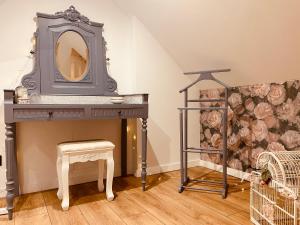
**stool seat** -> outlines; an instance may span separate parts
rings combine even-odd
[[[98,177],[98,189],[100,192],[104,190],[103,180],[104,164],[104,159],[107,163],[106,188],[106,196],[109,201],[114,199],[112,188],[114,168],[113,151],[115,147],[114,143],[104,140],[92,140],[90,141],[85,141],[67,142],[61,143],[57,145],[57,166],[58,184],[59,182],[57,195],[59,199],[62,199],[61,207],[66,211],[69,207],[69,183],[68,179],[69,169],[69,164],[80,162],[94,161],[98,160],[98,168],[99,172]]]
[[[66,153],[70,152],[91,151],[95,150],[100,151],[111,150],[115,148],[115,146],[112,142],[104,140],[93,140],[89,141],[82,141],[66,142],[58,144],[57,147],[58,151]]]

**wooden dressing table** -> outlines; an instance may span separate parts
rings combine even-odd
[[[117,82],[107,74],[106,43],[102,35],[103,24],[92,22],[72,7],[62,12],[58,12],[53,15],[37,13],[37,30],[35,34],[36,43],[34,52],[35,58],[35,63],[33,71],[23,77],[22,84],[28,91],[30,98],[30,104],[17,104],[15,90],[4,90],[4,103],[6,131],[5,147],[6,151],[7,182],[6,186],[7,192],[7,207],[9,219],[13,217],[13,201],[15,196],[19,195],[19,187],[15,138],[17,122],[43,120],[49,121],[58,120],[94,120],[115,118],[121,120],[121,170],[122,175],[126,175],[127,145],[127,118],[142,118],[142,124],[142,170],[141,175],[143,192],[145,190],[146,182],[147,129],[148,107],[148,94],[122,95],[125,103],[119,104],[112,104],[110,100],[111,96],[122,96],[117,94]],[[77,59],[68,59],[60,63],[57,59],[66,59],[66,51],[71,49]],[[76,42],[76,46],[72,41]]]

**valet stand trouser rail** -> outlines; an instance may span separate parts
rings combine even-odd
[[[179,107],[180,133],[180,163],[181,177],[179,189],[179,193],[183,192],[183,190],[195,190],[220,193],[224,199],[227,195],[228,186],[227,181],[227,142],[228,100],[228,90],[230,87],[213,77],[212,73],[221,72],[229,72],[231,69],[225,69],[223,70],[219,70],[205,71],[185,73],[185,75],[200,74],[199,78],[194,82],[185,88],[180,91],[180,93],[184,92],[184,107],[180,108]],[[188,111],[208,111],[211,110],[223,110],[222,127],[223,127],[222,131],[223,149],[201,148],[189,147],[188,142]],[[188,153],[200,153],[218,154],[222,157],[223,161],[223,180],[221,181],[194,179],[191,180],[188,176],[187,172],[188,168]],[[194,85],[203,80],[212,80],[222,85],[224,88],[225,95],[224,98],[216,99],[198,99],[194,100],[188,99],[188,89]],[[188,107],[188,102],[205,102],[210,103],[223,102],[225,107]],[[189,182],[196,183],[204,183],[212,185],[222,185],[224,189],[219,189],[207,188],[201,187],[199,188],[188,186]]]
[[[147,145],[147,128],[148,108],[148,104],[137,104],[107,105],[69,105],[65,104],[59,105],[55,104],[51,105],[35,104],[14,104],[14,90],[5,90],[4,94],[5,100],[4,104],[5,110],[5,121],[6,137],[5,141],[6,163],[6,188],[7,192],[6,197],[7,205],[6,207],[10,221],[13,217],[13,203],[14,197],[19,195],[19,184],[17,164],[16,146],[15,142],[16,138],[16,122],[29,121],[38,121],[45,120],[49,121],[56,120],[87,120],[91,119],[95,120],[112,118],[122,119],[121,140],[123,144],[121,147],[121,168],[125,169],[124,162],[126,166],[126,148],[124,147],[127,142],[126,122],[127,118],[138,118],[142,119],[142,127],[141,131],[142,145],[141,179],[142,187],[142,191],[146,190]],[[84,115],[77,118],[71,117],[73,118],[64,117],[60,118],[56,117],[55,113],[51,114],[49,112],[49,117],[38,117],[36,113],[30,114],[30,112],[36,112],[36,110],[48,110],[67,109],[71,111],[78,108],[82,108]],[[111,109],[113,116],[107,116],[105,113],[95,117],[91,114],[92,109],[102,110]],[[15,112],[21,109],[26,109],[30,115],[30,118],[26,115],[22,118],[16,118]],[[126,175],[126,170],[121,171],[123,176]]]

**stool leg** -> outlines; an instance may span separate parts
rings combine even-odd
[[[114,164],[113,153],[112,151],[109,155],[107,159],[107,169],[106,186],[106,192],[107,200],[111,201],[112,200],[114,199],[114,195],[112,191],[113,178],[114,172]]]
[[[62,199],[62,160],[60,156],[58,156],[57,161],[57,170],[58,186],[57,196],[61,201]]]
[[[104,188],[103,180],[104,168],[104,160],[98,160],[98,188],[99,192],[103,192]]]
[[[61,204],[62,209],[64,210],[68,210],[69,206],[69,176],[68,178],[69,172],[69,157],[67,156],[63,156],[62,159],[62,184],[63,200]]]

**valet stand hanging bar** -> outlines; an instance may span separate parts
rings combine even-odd
[[[199,75],[198,79],[183,89],[178,92],[185,94],[184,95],[184,107],[179,108],[180,124],[180,162],[181,178],[180,182],[179,193],[183,192],[183,190],[196,190],[216,193],[220,193],[224,199],[226,198],[228,185],[227,184],[227,124],[228,102],[228,90],[230,87],[221,81],[220,81],[213,76],[213,73],[228,72],[231,70],[229,69],[221,69],[219,70],[200,71],[184,73],[184,75]],[[222,123],[223,128],[222,131],[222,137],[223,145],[222,149],[208,148],[200,148],[190,147],[188,143],[188,111],[198,111],[200,112],[206,110],[219,110],[223,112]],[[223,177],[222,181],[207,180],[197,179],[190,179],[187,172],[188,168],[188,153],[200,153],[218,154],[222,157],[223,161]],[[203,99],[193,100],[188,98],[188,90],[193,86],[199,82],[204,80],[211,80],[219,84],[224,87],[224,92],[225,94],[223,98],[213,99]],[[200,107],[189,107],[189,103],[194,103],[197,102],[215,102],[213,103],[219,102],[223,104],[223,106],[217,107]],[[206,184],[202,187],[193,187],[188,183],[195,183]],[[216,189],[217,185],[221,185],[223,189]],[[206,187],[210,185],[213,187]]]

